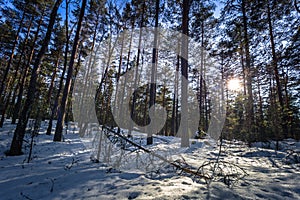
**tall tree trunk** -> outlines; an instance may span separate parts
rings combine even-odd
[[[246,11],[246,0],[242,0],[242,8],[241,6],[242,11],[243,29],[243,33],[245,48],[245,62],[246,60],[245,72],[247,89],[247,93],[246,112],[246,128],[249,135],[250,138],[253,131],[254,119],[253,101],[252,84],[252,75],[251,64],[250,49],[249,44],[248,25],[248,19]]]
[[[257,81],[258,95],[258,99],[259,103],[258,101],[259,106],[258,110],[259,114],[259,127],[260,131],[259,129],[260,135],[260,141],[262,141],[266,138],[263,138],[264,136],[264,120],[263,106],[263,102],[261,92],[261,85],[259,77],[257,77]]]
[[[137,86],[138,85],[140,61],[141,48],[142,36],[142,29],[144,22],[145,3],[145,1],[144,0],[143,5],[141,19],[140,25],[139,36],[138,46],[137,55],[137,59],[135,69],[134,85],[133,88],[135,89]],[[137,98],[136,96],[137,96],[136,92],[134,90],[132,104],[131,108],[131,112],[130,114],[132,119],[136,119],[135,115],[136,115],[135,107]],[[130,120],[130,124],[128,132],[128,136],[130,137],[132,133],[133,126],[133,122],[134,121]]]
[[[51,105],[51,98],[54,86],[54,84],[58,69],[60,61],[60,53],[59,51],[55,62],[55,63],[51,78],[49,89],[47,93],[47,96],[45,100],[43,101],[47,102],[45,104],[49,106],[50,109],[52,108]],[[46,135],[50,135],[51,134],[52,126],[52,120],[51,122],[51,126],[50,131],[49,133],[47,128]],[[45,110],[44,110],[39,111],[43,113],[43,117],[49,113]],[[50,112],[50,116],[52,116],[52,110],[50,110],[51,113]],[[49,127],[50,121],[49,119],[48,127]],[[38,115],[39,116],[42,114]]]
[[[203,85],[204,79],[203,81],[204,72],[203,74],[204,70],[203,71],[204,67],[204,21],[202,21],[201,24],[201,55],[200,66],[199,79],[200,77],[199,84],[199,103],[200,119],[199,123],[201,128],[203,128],[204,124],[203,124],[202,120],[204,117],[204,112],[203,99],[204,101],[203,94]]]
[[[11,93],[12,93],[12,88],[11,90],[10,88],[9,93],[5,99],[4,102],[4,107],[1,114],[0,127],[1,129],[3,126],[4,122],[7,109],[9,105]],[[11,81],[12,83],[12,78],[10,77],[8,81],[8,85],[7,83],[8,86],[12,84]]]
[[[157,64],[157,57],[158,53],[157,49],[158,43],[158,32],[157,27],[158,29],[159,10],[160,0],[156,0],[156,5],[155,22],[155,26],[154,45],[152,55],[152,65],[151,74],[150,93],[149,108],[150,108],[155,105],[156,87],[156,82]],[[147,135],[147,145],[149,145],[153,144],[153,139],[151,127]],[[153,123],[155,120],[152,121],[152,122]]]
[[[241,44],[240,50],[241,48],[240,57],[240,61],[242,68],[243,85],[243,93],[245,97],[247,93],[246,82],[246,71],[245,66],[244,62],[245,63],[243,46]]]
[[[35,45],[39,35],[41,26],[43,21],[44,16],[44,12],[40,18],[32,44],[30,51],[25,67],[23,67],[23,72],[21,80],[21,82],[19,82],[19,89],[17,99],[17,101],[14,107],[13,115],[12,120],[12,124],[14,124],[16,123],[16,119],[19,117],[21,105],[22,103],[24,89],[26,80],[30,66],[31,63],[34,55],[35,49]]]
[[[69,13],[69,0],[66,0],[65,5],[66,6],[65,13],[65,27],[66,31],[65,33],[66,41],[64,53],[64,65],[62,73],[60,79],[59,86],[55,100],[52,108],[51,109],[51,114],[48,125],[46,133],[46,135],[51,135],[53,123],[54,118],[57,113],[58,103],[59,105],[59,99],[63,85],[64,78],[67,68],[68,61],[69,45],[70,36],[69,35],[69,25],[68,21]]]
[[[179,77],[178,77],[180,62],[180,58],[179,54],[180,50],[180,45],[178,42],[178,49],[177,47],[178,52],[177,53],[177,57],[175,73],[174,91],[173,98],[172,116],[171,131],[171,133],[174,137],[178,129],[178,93]]]
[[[143,109],[143,116],[144,116],[143,120],[143,124],[146,125],[148,122],[148,117],[146,116],[148,116],[147,112],[148,114],[149,100],[149,89],[150,89],[147,85],[145,93],[145,99],[144,104],[145,102]]]
[[[122,65],[123,61],[124,42],[124,39],[125,35],[123,32],[122,36],[121,47],[119,60],[118,71],[116,77],[116,85],[115,100],[113,104],[113,113],[115,113],[116,106],[119,108],[120,105],[116,105],[116,101],[117,102],[120,102],[116,99],[118,99],[119,91],[118,93],[119,89],[119,84],[121,83],[119,83],[121,72]],[[119,125],[118,127],[118,133],[120,133],[120,130],[121,132]],[[116,114],[119,116],[119,113]]]
[[[127,73],[129,70],[129,65],[131,53],[132,46],[133,32],[131,32],[130,35],[130,39],[129,44],[127,57],[126,62],[126,68],[124,73]],[[127,76],[125,76],[125,78],[122,89],[121,94],[122,95],[120,95],[122,99],[124,98],[125,94],[126,90],[125,92],[125,87],[127,84]],[[125,114],[123,111],[123,104],[124,103],[120,102],[121,103],[120,108],[119,118],[122,119],[124,118],[124,114]],[[126,127],[127,127],[130,125],[126,123]],[[133,27],[132,25],[132,29],[133,31]]]
[[[13,94],[12,100],[12,104],[14,108],[14,103],[16,99],[18,91],[20,87],[20,83],[22,78],[22,74],[18,75],[19,74],[19,70],[21,65],[22,59],[25,53],[25,50],[27,46],[29,37],[30,36],[31,28],[33,23],[34,17],[32,16],[30,21],[30,25],[28,26],[27,31],[25,38],[25,41],[20,54],[18,62],[16,66],[16,68],[15,72],[13,76],[15,79],[19,79],[16,81],[16,85]],[[14,115],[15,110],[13,107],[12,111],[11,113],[10,111],[10,115]],[[15,124],[15,122],[11,124]]]
[[[90,110],[86,110],[85,106],[85,102],[84,102],[87,97],[86,96],[90,94],[90,91],[88,91],[90,86],[89,86],[91,82],[91,74],[92,66],[94,66],[95,65],[97,49],[94,53],[94,51],[97,34],[99,22],[97,18],[93,33],[93,37],[92,41],[91,50],[90,49],[91,54],[89,57],[88,63],[88,67],[83,76],[84,81],[83,88],[84,86],[83,93],[81,98],[80,107],[80,111],[81,113],[85,113],[85,116],[89,116],[88,112],[90,112]],[[79,121],[80,135],[83,135],[89,122],[89,120],[88,118],[84,118]]]
[[[49,89],[47,94],[46,103],[49,104],[51,100],[51,96],[53,91],[54,83],[56,76],[60,61],[60,52],[59,52],[57,57],[55,63],[51,78]]]
[[[5,87],[6,80],[8,76],[14,56],[16,47],[17,47],[18,42],[21,30],[23,26],[23,22],[25,18],[25,12],[23,12],[20,22],[18,26],[18,29],[16,33],[16,37],[15,37],[11,53],[6,67],[4,73],[2,81],[0,87],[0,104],[1,102],[1,97]]]
[[[55,3],[51,13],[49,23],[48,25],[46,34],[41,47],[34,63],[31,76],[27,95],[24,107],[23,109],[14,134],[9,153],[9,155],[21,155],[22,153],[22,145],[27,123],[30,115],[31,108],[35,98],[35,96],[37,81],[42,60],[48,47],[48,45],[50,41],[53,28],[57,14],[58,9],[62,1],[63,0],[57,0]]]
[[[54,137],[53,141],[61,141],[62,137],[63,126],[66,114],[66,107],[68,102],[68,98],[70,90],[72,79],[74,68],[74,63],[77,52],[82,23],[85,11],[87,0],[83,0],[81,8],[75,36],[70,60],[69,65],[66,82],[64,90],[59,113],[57,123]]]
[[[271,46],[272,56],[272,64],[275,77],[277,93],[280,106],[282,114],[282,128],[284,133],[284,137],[286,138],[288,134],[288,129],[285,121],[286,121],[284,106],[284,102],[283,97],[282,88],[280,80],[278,66],[278,62],[276,52],[274,37],[273,30],[272,19],[270,7],[270,1],[268,1],[267,10],[267,14],[269,33]]]
[[[162,107],[165,108],[167,104],[166,101],[166,87],[163,86],[162,97]],[[164,135],[167,136],[167,125],[168,127],[167,122],[169,120],[166,120],[165,125],[163,128],[164,129],[160,132]],[[166,119],[168,119],[168,111],[167,109],[167,114]],[[165,118],[165,114],[164,113],[163,118]]]
[[[188,118],[188,34],[189,36],[188,27],[189,21],[188,17],[189,13],[189,0],[183,0],[183,5],[182,26],[182,33],[183,35],[181,43],[181,72],[182,76],[181,83],[181,121],[180,125],[182,129],[181,138],[181,147],[189,147]]]
[[[210,115],[208,107],[208,94],[207,87],[205,79],[204,79],[203,83],[204,91],[204,108],[205,116],[204,131],[206,132],[208,131],[209,121],[209,117]],[[224,102],[224,99],[222,99],[222,102]]]

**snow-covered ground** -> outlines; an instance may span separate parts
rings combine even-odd
[[[195,169],[205,163],[211,162],[219,156],[220,160],[219,171],[215,171],[216,178],[209,184],[203,179],[183,173],[179,174],[175,169],[168,164],[161,165],[154,171],[148,171],[131,168],[126,170],[117,170],[104,163],[91,161],[91,155],[93,151],[79,136],[72,128],[64,136],[64,142],[52,142],[53,136],[46,136],[43,128],[38,136],[34,138],[34,144],[32,158],[28,163],[28,158],[30,135],[25,136],[24,155],[13,157],[6,157],[4,152],[9,149],[15,126],[11,125],[6,121],[4,128],[0,129],[0,199],[6,200],[27,199],[95,199],[99,200],[116,199],[197,199],[300,199],[300,172],[299,155],[300,143],[293,140],[282,141],[280,152],[265,147],[272,145],[257,143],[251,148],[247,147],[244,143],[237,141],[232,142],[224,141],[223,152],[219,155],[219,150],[215,143],[209,139],[193,140],[190,148],[181,149],[177,156]],[[151,147],[152,151],[156,149],[170,148],[172,138],[156,136],[156,143]],[[244,170],[248,175],[237,180],[234,176],[230,177],[216,176],[220,173],[225,173],[226,170],[239,175],[239,170]],[[208,168],[216,165],[207,165],[207,168],[203,168],[204,174],[211,175]]]

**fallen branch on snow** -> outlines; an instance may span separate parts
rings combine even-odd
[[[145,152],[171,165],[176,168],[176,169],[181,171],[192,175],[195,177],[205,179],[203,180],[207,181],[212,178],[210,177],[200,173],[196,170],[194,170],[186,166],[182,166],[180,162],[172,161],[171,161],[160,155],[148,149],[147,149],[140,145],[135,143],[129,139],[125,136],[121,134],[110,128],[103,126],[102,129],[103,131],[109,131],[105,133],[107,136],[109,132],[113,133],[116,137],[117,136],[128,143],[137,148],[144,151]],[[109,136],[108,137],[109,139]]]
[[[102,130],[109,140],[114,144],[120,143],[124,150],[127,144],[129,144],[137,149],[135,150],[141,150],[165,162],[172,166],[181,174],[185,173],[193,176],[193,179],[204,179],[207,184],[214,180],[220,180],[229,187],[243,178],[248,175],[244,169],[235,164],[220,160],[220,156],[222,151],[222,140],[221,140],[219,152],[216,160],[211,161],[203,163],[202,165],[197,168],[187,163],[183,157],[174,161],[171,161],[164,157],[134,142],[128,138],[124,135],[108,127],[103,126]],[[131,152],[132,150],[127,149]]]

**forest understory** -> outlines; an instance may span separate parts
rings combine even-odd
[[[208,138],[200,139],[192,139],[190,148],[182,148],[179,154],[174,148],[174,156],[184,162],[186,168],[195,169],[219,158],[219,164],[212,175],[214,165],[204,169],[205,175],[211,174],[213,180],[207,180],[178,170],[168,163],[163,163],[153,160],[153,168],[149,167],[148,171],[143,168],[130,168],[125,170],[115,169],[110,165],[100,162],[93,162],[92,155],[96,150],[87,145],[86,138],[80,138],[77,127],[70,125],[63,142],[52,142],[53,135],[46,135],[47,122],[43,122],[39,134],[33,138],[32,154],[29,158],[31,136],[29,132],[25,137],[26,142],[23,149],[23,156],[8,157],[3,153],[9,149],[10,142],[15,126],[10,124],[10,120],[6,120],[6,129],[1,129],[0,138],[0,175],[1,198],[6,200],[11,199],[146,199],[267,199],[300,199],[300,189],[298,185],[300,179],[300,142],[291,139],[280,141],[280,151],[274,150],[275,142],[265,143],[256,143],[249,147],[243,142],[235,140],[231,141],[223,140],[221,154],[219,150],[220,143]],[[160,145],[162,141],[168,142],[169,152],[176,143],[173,137],[157,136],[151,148],[158,151],[164,149]],[[129,163],[138,159],[130,157]],[[144,141],[143,147],[150,148]]]
[[[0,0],[0,199],[222,199],[300,199],[300,75],[300,0],[175,0],[37,0]]]

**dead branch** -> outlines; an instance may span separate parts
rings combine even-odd
[[[28,200],[34,200],[32,199],[26,195],[21,192],[20,195],[24,198]]]
[[[51,178],[49,178],[51,182],[51,186],[50,191],[52,193],[54,189],[54,180]]]
[[[222,152],[222,147],[223,141],[221,140],[218,154],[216,160],[205,162],[197,168],[187,163],[183,157],[174,161],[171,161],[164,157],[136,143],[132,141],[124,135],[108,127],[103,126],[101,130],[105,132],[104,133],[114,144],[119,143],[124,147],[128,144],[132,145],[133,147],[138,148],[135,150],[141,150],[165,162],[172,166],[181,174],[185,173],[189,175],[192,175],[194,179],[204,179],[207,184],[210,184],[210,182],[218,179],[222,180],[227,186],[231,186],[236,182],[248,175],[244,169],[235,164],[220,160],[220,156]]]
[[[172,161],[170,161],[164,157],[150,150],[145,148],[142,146],[137,144],[130,140],[125,136],[107,127],[103,126],[102,129],[114,133],[116,137],[117,136],[121,138],[121,139],[127,142],[133,146],[138,148],[151,155],[171,165],[176,168],[176,169],[181,171],[192,175],[198,178],[202,178],[206,180],[206,181],[212,178],[202,174],[195,170],[191,169],[186,166],[182,166],[180,162]],[[108,132],[105,132],[105,134],[108,134]]]

